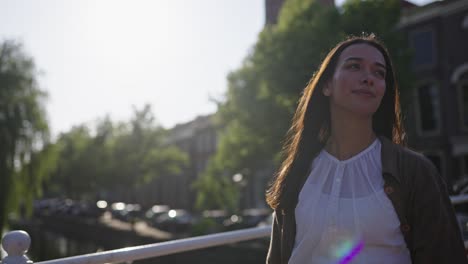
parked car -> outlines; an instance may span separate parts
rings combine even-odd
[[[456,213],[456,215],[462,236],[463,240],[466,241],[468,240],[468,214],[464,213]]]
[[[48,199],[39,199],[34,201],[33,204],[33,212],[34,216],[38,217],[43,216],[47,216],[55,214],[60,203],[59,199],[55,198],[50,198]]]
[[[261,208],[254,208],[250,209],[243,210],[241,215],[233,215],[227,220],[226,220],[224,224],[227,230],[231,230],[247,228],[256,227],[261,222],[268,218],[272,213],[271,209]]]
[[[122,202],[119,202],[111,204],[111,208],[110,210],[113,218],[123,221],[128,222],[134,222],[140,218],[142,217],[141,214],[141,206],[138,204],[127,204]]]
[[[197,218],[193,226],[192,231],[192,235],[202,235],[214,233],[222,232],[226,229],[223,224],[229,216],[227,212],[223,210],[206,210],[202,212],[201,217]]]
[[[228,218],[228,214],[226,211],[222,210],[206,210],[202,212],[202,216],[203,218],[207,218],[212,220],[216,223],[220,225],[222,225],[224,221]]]
[[[130,222],[134,222],[143,218],[142,213],[141,206],[138,204],[126,204],[125,209],[125,216],[124,214],[125,221]]]
[[[465,175],[458,180],[452,185],[452,190],[453,194],[457,195],[466,194],[468,193],[468,176]]]
[[[164,213],[157,217],[156,222],[156,227],[162,230],[173,233],[184,233],[189,232],[192,226],[195,221],[195,217],[186,210],[180,209],[176,210],[172,209]]]
[[[468,176],[465,175],[465,176],[460,179],[453,184],[452,187],[452,195],[467,195],[468,193]],[[458,212],[467,213],[468,215],[468,203],[462,203],[460,204],[454,205],[455,210]]]
[[[157,224],[157,218],[161,215],[165,214],[166,213],[170,210],[170,207],[167,205],[153,205],[151,208],[146,211],[144,215],[144,219],[147,223],[148,224],[152,226],[156,226]]]
[[[114,202],[116,203],[112,203],[110,207],[110,211],[113,218],[121,220],[124,220],[125,211],[124,213],[125,207],[125,203],[121,202]]]

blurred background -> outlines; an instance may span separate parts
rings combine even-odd
[[[393,58],[401,91],[401,101],[409,146],[427,156],[443,176],[451,194],[467,194],[468,187],[468,0],[350,0],[344,1],[322,0],[92,0],[59,1],[55,0],[0,0],[0,233],[15,229],[26,229],[32,237],[31,259],[38,261],[123,247],[271,224],[271,211],[264,202],[265,191],[279,163],[281,146],[302,90],[328,51],[347,36],[373,32],[386,43]],[[151,263],[197,262],[256,263],[264,261],[269,240],[257,240],[238,244],[147,260]],[[457,205],[456,210],[465,239],[468,207]]]

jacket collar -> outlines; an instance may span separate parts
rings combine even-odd
[[[384,174],[388,174],[392,176],[400,183],[401,183],[401,178],[398,172],[398,163],[397,159],[398,155],[396,155],[398,151],[398,146],[396,145],[391,141],[387,138],[383,136],[378,136],[379,139],[381,143],[381,151],[382,173]]]

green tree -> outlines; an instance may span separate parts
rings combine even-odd
[[[54,171],[52,172],[52,176],[47,188],[49,195],[56,195],[65,194],[70,198],[78,199],[84,193],[92,191],[96,184],[96,178],[93,169],[99,161],[95,158],[97,153],[88,150],[93,147],[92,143],[93,139],[87,126],[81,125],[72,128],[69,132],[60,134],[55,146],[58,152],[58,157],[57,164]]]
[[[149,105],[146,105],[142,110],[134,109],[134,116],[130,121],[128,125],[120,127],[122,132],[115,137],[112,149],[112,163],[114,164],[111,169],[112,181],[107,182],[114,188],[131,196],[132,192],[139,186],[149,182],[154,178],[166,175],[180,173],[183,167],[188,161],[187,155],[174,146],[165,145],[165,140],[167,132],[157,124],[154,116]]]
[[[45,154],[41,160],[37,154],[41,149],[47,147],[49,136],[44,103],[46,96],[45,92],[40,89],[37,82],[37,71],[33,59],[24,53],[22,45],[14,41],[6,40],[0,46],[0,229],[5,225],[8,212],[16,209],[20,201],[19,197],[27,198],[37,193],[41,182],[47,174],[46,170],[48,166]],[[51,153],[50,148],[42,153]]]
[[[68,132],[61,134],[56,143],[59,158],[48,187],[49,194],[56,196],[64,195],[74,199],[94,199],[102,192],[122,194],[127,197],[132,197],[140,185],[150,182],[153,178],[179,173],[182,167],[187,161],[187,155],[174,146],[165,145],[166,132],[163,128],[157,125],[150,106],[146,105],[142,110],[134,109],[134,115],[129,122],[122,122],[115,124],[107,117],[98,122],[95,129],[91,129],[84,125],[76,126]]]
[[[255,177],[256,172],[267,166],[273,167],[278,165],[283,139],[289,127],[300,94],[326,54],[334,45],[348,35],[364,32],[373,32],[382,37],[394,52],[396,58],[397,66],[406,69],[408,54],[403,35],[394,29],[399,17],[399,1],[395,0],[384,1],[380,0],[369,1],[351,0],[340,9],[325,7],[313,0],[287,0],[280,13],[278,24],[264,28],[252,52],[244,61],[243,66],[228,75],[228,88],[225,100],[219,103],[218,121],[224,129],[220,135],[219,149],[208,165],[207,169],[195,186],[199,192],[197,203],[199,207],[207,206],[221,208],[240,206],[236,202],[239,196],[239,189],[233,187],[233,182],[229,180],[232,175],[243,170],[248,170],[251,177]]]

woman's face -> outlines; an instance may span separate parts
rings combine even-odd
[[[323,89],[324,95],[330,97],[330,103],[331,111],[338,112],[350,112],[363,117],[371,117],[377,110],[384,95],[386,87],[385,77],[386,75],[386,65],[384,57],[378,49],[368,44],[354,44],[344,49],[340,55],[332,78]]]

